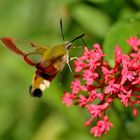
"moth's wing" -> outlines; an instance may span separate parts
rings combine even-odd
[[[7,37],[2,37],[4,38],[0,38],[0,41],[9,49],[15,53],[23,57],[24,61],[30,65],[34,66],[41,61],[42,57],[43,57],[45,52],[48,50],[48,46],[42,46],[35,44],[32,42],[28,42],[22,41]]]

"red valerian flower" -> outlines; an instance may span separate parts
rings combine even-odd
[[[95,118],[96,117],[101,117],[102,111],[107,108],[109,104],[107,103],[105,103],[101,105],[97,105],[93,104],[87,105],[87,109],[90,114]]]
[[[87,66],[83,61],[84,60],[79,59],[77,60],[76,60],[74,64],[75,70],[76,72],[80,72],[81,70]]]
[[[92,84],[97,77],[98,77],[98,73],[95,73],[91,70],[84,70],[83,73],[83,78],[86,82],[87,85],[92,85]]]
[[[131,97],[131,91],[132,93],[131,89],[130,92],[129,90],[127,94],[122,93],[118,94],[118,96],[121,100],[122,103],[127,107],[128,107],[128,104]]]
[[[71,94],[67,92],[64,92],[64,96],[62,97],[63,103],[65,103],[68,108],[72,103],[74,98],[76,97],[75,94]]]
[[[128,40],[127,38],[127,43],[136,51],[138,51],[138,46],[140,46],[140,39],[139,39],[135,36],[130,37]]]
[[[92,134],[96,137],[99,137],[103,134],[109,131],[110,129],[111,126],[112,128],[113,124],[112,123],[108,121],[108,116],[104,116],[103,120],[99,120],[97,123],[97,125],[90,129],[92,130],[90,130],[91,134]]]
[[[74,68],[76,73],[75,76],[78,75],[71,84],[71,93],[65,92],[62,98],[63,104],[64,102],[68,108],[73,102],[83,108],[88,112],[90,117],[88,121],[86,121],[85,126],[89,126],[95,124],[94,122],[97,122],[95,126],[92,126],[90,131],[95,137],[99,137],[108,132],[113,125],[110,121],[107,113],[115,99],[119,99],[122,104],[126,107],[131,106],[132,110],[134,116],[138,115],[138,110],[134,107],[138,104],[140,104],[140,94],[139,96],[140,88],[140,39],[135,36],[131,37],[126,41],[131,47],[130,53],[128,55],[123,53],[120,47],[118,46],[115,47],[115,63],[114,67],[111,67],[108,62],[104,60],[105,55],[102,50],[99,44],[94,44],[91,50],[86,47],[84,49],[83,55],[77,59],[74,63]]]
[[[72,93],[76,93],[75,94],[79,92],[80,90],[87,91],[86,87],[83,85],[82,86],[79,79],[75,79],[75,81],[72,81],[71,85],[72,91]]]

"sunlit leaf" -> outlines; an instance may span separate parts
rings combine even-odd
[[[114,46],[119,45],[122,49],[125,52],[123,53],[127,53],[130,49],[130,46],[126,44],[126,39],[130,37],[131,36],[135,35],[139,36],[140,34],[140,22],[138,21],[121,21],[123,22],[119,22],[115,24],[115,25],[111,27],[106,37],[105,38],[104,43],[103,45],[105,54],[107,54],[107,57],[106,58],[111,61],[113,59],[114,55]]]
[[[104,37],[109,28],[111,24],[111,20],[109,16],[107,14],[100,10],[96,8],[81,4],[77,6],[76,6],[71,9],[72,17],[82,26],[90,33],[94,35],[96,35],[100,37]]]

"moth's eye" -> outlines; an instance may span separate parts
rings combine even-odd
[[[69,50],[71,48],[72,44],[73,43],[66,43],[65,46],[66,50]]]

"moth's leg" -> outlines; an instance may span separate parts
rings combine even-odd
[[[71,73],[72,75],[73,73],[73,72],[69,62],[70,61],[68,53],[66,57],[66,62],[68,65],[69,69]]]
[[[81,39],[82,43],[86,46],[88,47],[86,43],[82,37]]]
[[[68,59],[70,60],[68,61],[71,61],[79,58],[77,57],[72,57]]]
[[[67,64],[68,64],[69,69],[72,74],[73,74],[73,72],[71,68],[69,61]]]
[[[38,46],[38,45],[32,42],[29,42],[29,43],[33,48],[37,48]]]
[[[78,49],[84,47],[81,45],[79,46],[74,46],[72,47],[77,49],[78,47]]]

